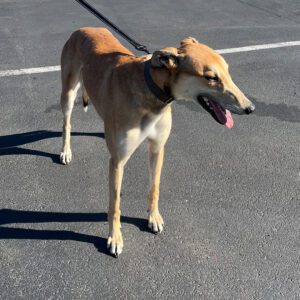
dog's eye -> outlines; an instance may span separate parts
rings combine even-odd
[[[209,81],[211,82],[215,82],[219,81],[219,79],[217,75],[213,76],[205,75],[204,78]]]

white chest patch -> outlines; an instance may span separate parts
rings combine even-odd
[[[156,125],[159,120],[161,117],[161,115],[151,114],[146,114],[142,119],[140,127],[140,131],[141,139],[149,138],[154,139],[157,135],[157,130]]]
[[[161,128],[160,130],[158,124],[162,117],[162,114],[146,114],[142,119],[138,127],[133,128],[125,132],[118,137],[117,141],[117,145],[118,153],[119,157],[128,159],[134,151],[144,140],[148,138],[152,140],[157,140],[159,137]]]

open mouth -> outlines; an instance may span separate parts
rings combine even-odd
[[[206,98],[207,97],[198,96],[197,98],[198,102],[215,120],[219,123],[226,126],[228,128],[232,128],[234,124],[232,116],[229,110],[225,109],[220,105],[213,100]]]

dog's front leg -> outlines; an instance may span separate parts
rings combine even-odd
[[[150,143],[149,146],[150,171],[150,190],[148,198],[148,211],[149,215],[148,220],[148,226],[154,233],[158,233],[162,231],[164,223],[163,219],[159,212],[158,204],[159,198],[159,191],[161,171],[163,163],[164,153],[164,145],[158,151],[153,144]]]
[[[163,163],[164,155],[164,150],[165,144],[169,136],[171,129],[172,120],[171,115],[171,109],[169,106],[155,127],[155,135],[148,139],[149,145],[150,176],[150,189],[148,199],[148,226],[154,233],[158,233],[162,231],[164,223],[162,216],[160,214],[158,206],[159,198],[159,192],[161,172]]]
[[[120,218],[121,214],[120,205],[120,194],[123,175],[124,166],[125,164],[111,157],[109,167],[109,209],[108,213],[109,229],[109,235],[107,243],[108,248],[110,248],[110,253],[117,257],[122,251],[123,247],[123,242],[121,230]]]

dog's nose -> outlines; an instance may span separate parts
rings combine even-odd
[[[255,108],[255,106],[256,105],[252,104],[250,106],[245,109],[245,113],[248,114],[252,114],[250,113],[254,112]]]

